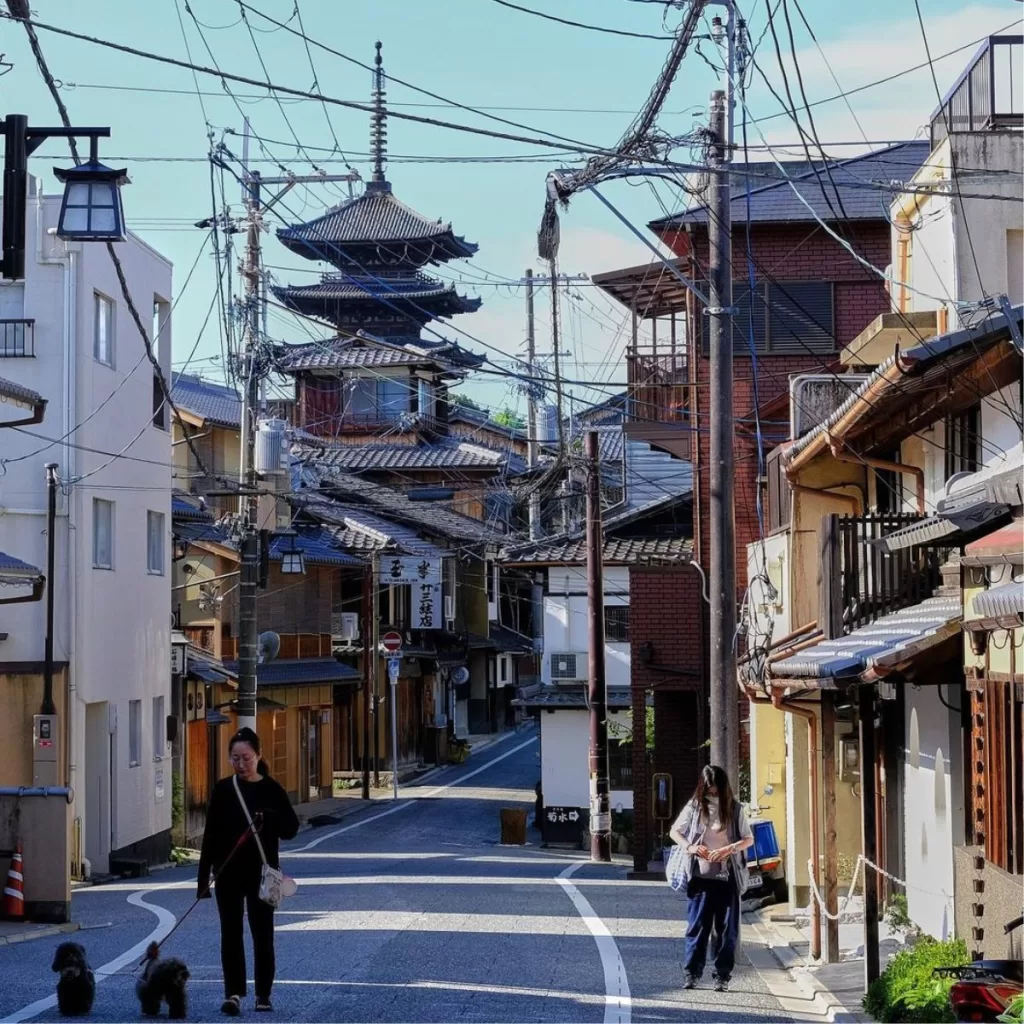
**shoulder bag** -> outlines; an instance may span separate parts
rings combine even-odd
[[[237,775],[233,779],[234,788],[258,848],[262,862],[261,880],[258,895],[261,900],[274,908],[279,907],[284,897],[293,894],[295,889],[294,881],[286,877],[280,870],[269,865],[262,842],[257,831],[253,826],[253,820],[240,788]]]
[[[685,891],[693,873],[695,856],[687,851],[687,847],[692,843],[695,833],[695,823],[699,824],[699,814],[691,814],[684,837],[685,843],[675,845],[670,849],[666,863],[666,878],[671,889],[676,892]]]

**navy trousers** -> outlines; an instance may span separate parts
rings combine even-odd
[[[729,980],[733,970],[740,925],[740,897],[736,886],[730,877],[729,881],[706,880],[694,876],[687,886],[687,929],[685,937],[684,970],[700,979],[705,968],[710,940],[715,975],[722,980]]]

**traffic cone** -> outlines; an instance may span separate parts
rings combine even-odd
[[[5,918],[12,920],[22,920],[24,916],[24,893],[23,860],[22,848],[19,843],[13,855],[4,890],[3,910]]]

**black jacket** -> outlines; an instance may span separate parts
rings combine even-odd
[[[236,882],[246,887],[258,884],[262,869],[262,861],[258,847],[251,834],[232,855],[238,839],[247,831],[248,822],[238,799],[232,776],[220,780],[215,784],[208,807],[199,865],[198,884],[201,891],[209,884],[211,870],[219,882]],[[279,868],[279,840],[290,840],[298,833],[299,821],[284,789],[272,777],[263,777],[257,782],[238,781],[248,809],[259,829],[259,836],[268,862],[272,867]],[[262,823],[256,815],[262,812]]]

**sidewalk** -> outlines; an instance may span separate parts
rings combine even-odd
[[[0,921],[0,947],[20,943],[37,939],[72,933],[78,930],[80,926],[77,922],[72,922],[56,925],[14,921]]]
[[[788,904],[775,904],[744,914],[744,920],[762,940],[771,954],[830,1020],[840,1023],[870,1024],[872,1018],[865,1013],[861,1005],[864,989],[864,966],[861,923],[843,921],[840,925],[840,962],[833,964],[813,961],[810,957],[810,924],[806,911],[791,912]],[[880,923],[882,963],[902,944]]]

